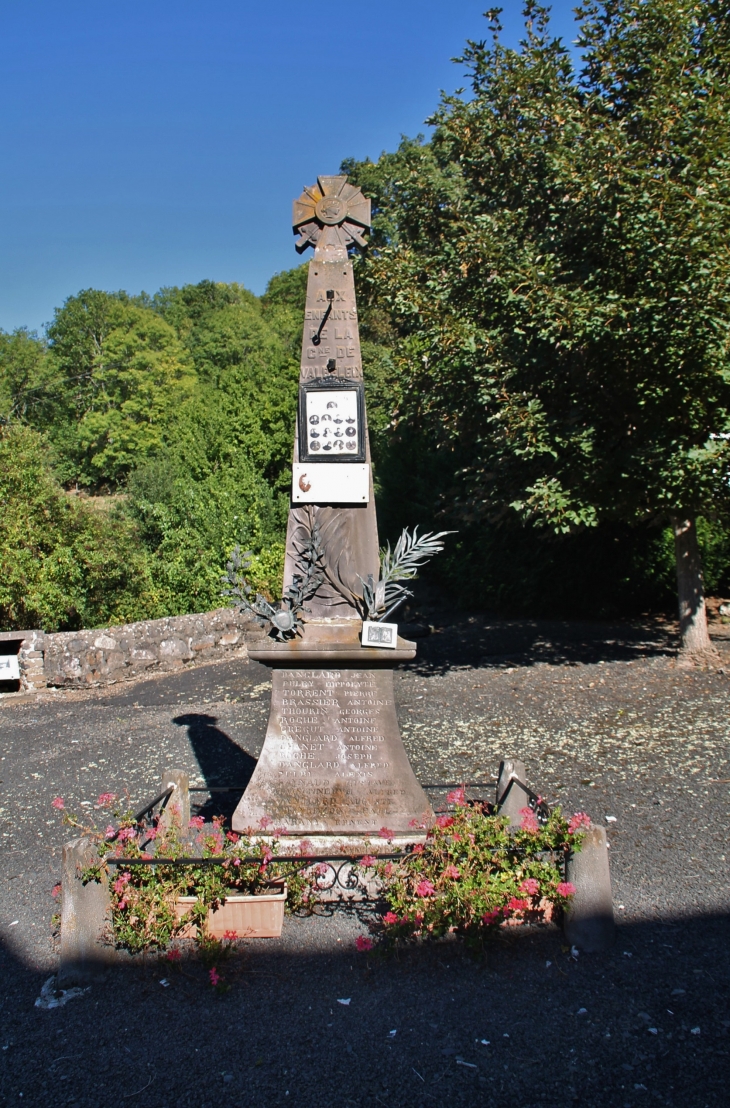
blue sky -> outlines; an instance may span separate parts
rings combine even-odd
[[[292,199],[320,173],[335,173],[343,157],[372,158],[397,146],[400,136],[427,132],[424,121],[437,104],[440,89],[451,91],[463,84],[463,68],[450,62],[467,40],[486,37],[485,0],[372,0],[367,4],[296,4],[288,0],[253,3],[248,0],[127,0],[121,5],[88,0],[0,0],[0,138],[0,328],[42,328],[66,297],[86,287],[136,292],[201,280],[238,281],[260,294],[271,275],[298,263],[289,223]],[[553,4],[553,29],[570,41],[575,35],[571,4],[560,0]],[[515,45],[521,34],[521,3],[505,0],[505,39]]]

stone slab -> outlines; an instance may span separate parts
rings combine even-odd
[[[335,669],[277,669],[273,670],[271,711],[264,745],[252,779],[233,817],[233,830],[241,831],[283,827],[287,835],[375,836],[384,826],[399,836],[415,835],[412,822],[433,819],[432,809],[410,766],[399,731],[395,709],[392,669],[355,668],[342,665]]]

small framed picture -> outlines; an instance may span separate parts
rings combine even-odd
[[[304,462],[365,462],[364,409],[363,384],[329,379],[317,379],[300,385],[299,410],[299,461]]]
[[[395,649],[397,645],[398,625],[393,623],[383,623],[367,621],[363,621],[362,628],[362,645],[371,647]]]

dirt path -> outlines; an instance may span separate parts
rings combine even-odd
[[[422,783],[490,779],[502,755],[521,756],[538,791],[570,810],[583,809],[608,825],[619,936],[611,954],[571,959],[556,931],[510,936],[478,967],[451,943],[386,962],[354,953],[354,936],[366,929],[355,913],[287,921],[283,940],[248,944],[245,958],[229,969],[232,991],[218,999],[198,971],[175,976],[155,962],[118,973],[82,998],[50,1013],[32,1006],[56,963],[48,932],[63,835],[49,801],[57,794],[77,808],[103,791],[129,789],[133,803],[151,796],[166,766],[184,766],[202,784],[245,784],[261,747],[268,710],[269,672],[256,664],[225,662],[108,691],[40,695],[1,703],[2,764],[0,884],[0,1096],[6,1104],[106,1107],[119,1099],[161,1105],[303,1106],[481,1104],[621,1106],[657,1103],[696,1106],[727,1104],[729,1020],[726,1003],[728,976],[730,749],[728,745],[730,642],[717,639],[729,662],[706,672],[676,666],[671,629],[659,624],[620,625],[492,623],[474,616],[455,623],[434,617],[434,633],[419,644],[418,662],[396,675],[399,718],[412,763]]]

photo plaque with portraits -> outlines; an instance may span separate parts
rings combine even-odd
[[[315,379],[300,385],[299,410],[299,457],[301,462],[365,462],[364,399],[362,383],[355,383],[345,380],[339,381],[331,379]]]

